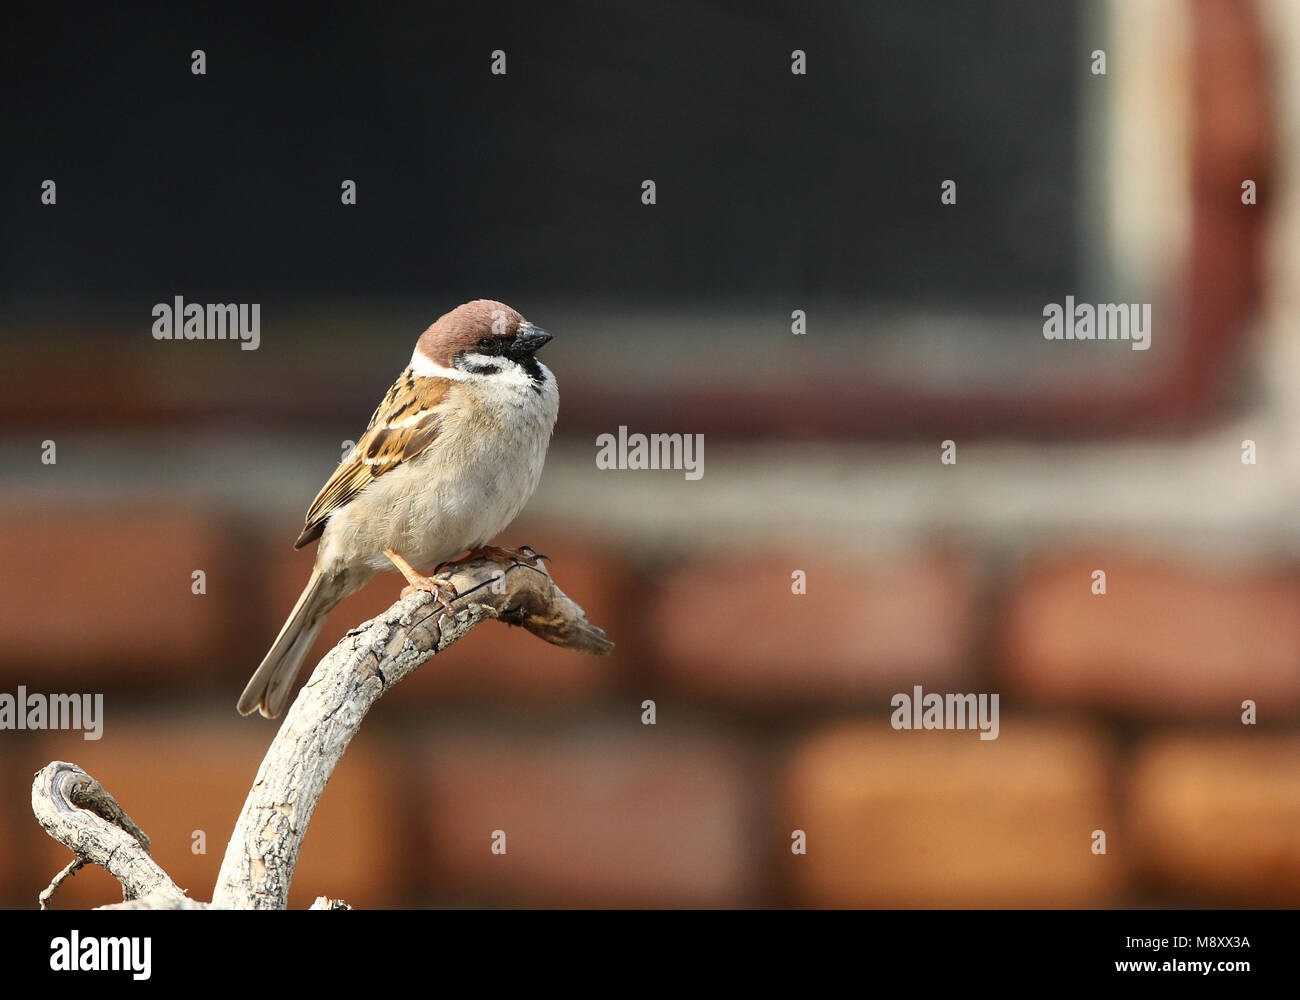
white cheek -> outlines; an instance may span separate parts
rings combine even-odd
[[[471,383],[482,387],[484,391],[493,396],[515,396],[532,385],[531,379],[521,365],[509,358],[502,356],[492,356],[476,352],[463,355],[461,362],[467,368],[488,368],[486,372],[462,371],[462,377]]]
[[[493,356],[475,352],[476,353],[466,353],[461,356],[466,367],[481,367],[490,366],[502,370],[508,370],[512,367],[516,367],[513,362],[500,356]]]
[[[413,354],[409,366],[413,374],[418,377],[435,377],[456,380],[462,380],[466,377],[465,373],[453,368],[448,368],[434,362],[425,356],[417,349]]]

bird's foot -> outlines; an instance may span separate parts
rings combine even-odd
[[[454,617],[456,612],[450,602],[459,596],[455,587],[450,582],[433,577],[425,577],[421,576],[416,579],[412,580],[402,589],[400,596],[404,598],[418,591],[423,591],[433,594],[438,602],[447,613]]]
[[[453,617],[456,615],[451,603],[458,595],[455,586],[448,581],[420,574],[403,558],[393,550],[387,549],[385,554],[408,582],[399,595],[404,598],[417,591],[432,593],[446,612]]]
[[[537,553],[529,546],[525,545],[519,548],[507,548],[495,546],[483,546],[470,550],[464,560],[481,559],[487,559],[502,565],[508,565],[518,562],[534,568],[538,567],[541,560],[549,560],[548,556]]]

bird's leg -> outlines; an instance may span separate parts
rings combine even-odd
[[[408,586],[402,589],[401,596],[403,598],[416,591],[423,591],[432,593],[447,612],[454,617],[455,613],[449,600],[458,596],[454,585],[447,581],[419,574],[405,559],[392,549],[385,549],[384,553],[408,582]]]
[[[532,548],[526,545],[516,549],[488,545],[471,549],[463,561],[467,561],[475,559],[487,559],[502,565],[507,565],[517,562],[536,568],[541,560],[549,560],[548,556],[536,553]]]

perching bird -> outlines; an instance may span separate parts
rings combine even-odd
[[[537,486],[559,408],[556,378],[534,355],[552,336],[524,319],[517,311],[497,301],[475,300],[442,316],[420,336],[410,361],[372,416],[369,427],[312,502],[295,549],[319,538],[314,569],[286,623],[239,699],[238,711],[275,718],[283,711],[302,663],[331,611],[381,570],[395,566],[413,588],[432,591],[444,602],[455,593],[449,584],[420,575],[413,567],[433,567],[464,551],[498,558],[520,556],[517,552],[485,545],[517,516]]]

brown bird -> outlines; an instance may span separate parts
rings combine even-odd
[[[280,633],[238,700],[238,711],[274,718],[283,711],[302,663],[331,611],[381,570],[397,568],[412,587],[433,592],[444,602],[455,593],[446,583],[423,576],[413,567],[433,567],[464,551],[496,557],[528,555],[486,544],[515,519],[537,487],[558,410],[558,387],[552,372],[534,356],[552,335],[526,321],[517,311],[497,301],[476,299],[442,316],[419,337],[410,361],[373,414],[370,425],[312,502],[295,549],[319,539],[313,573]]]

